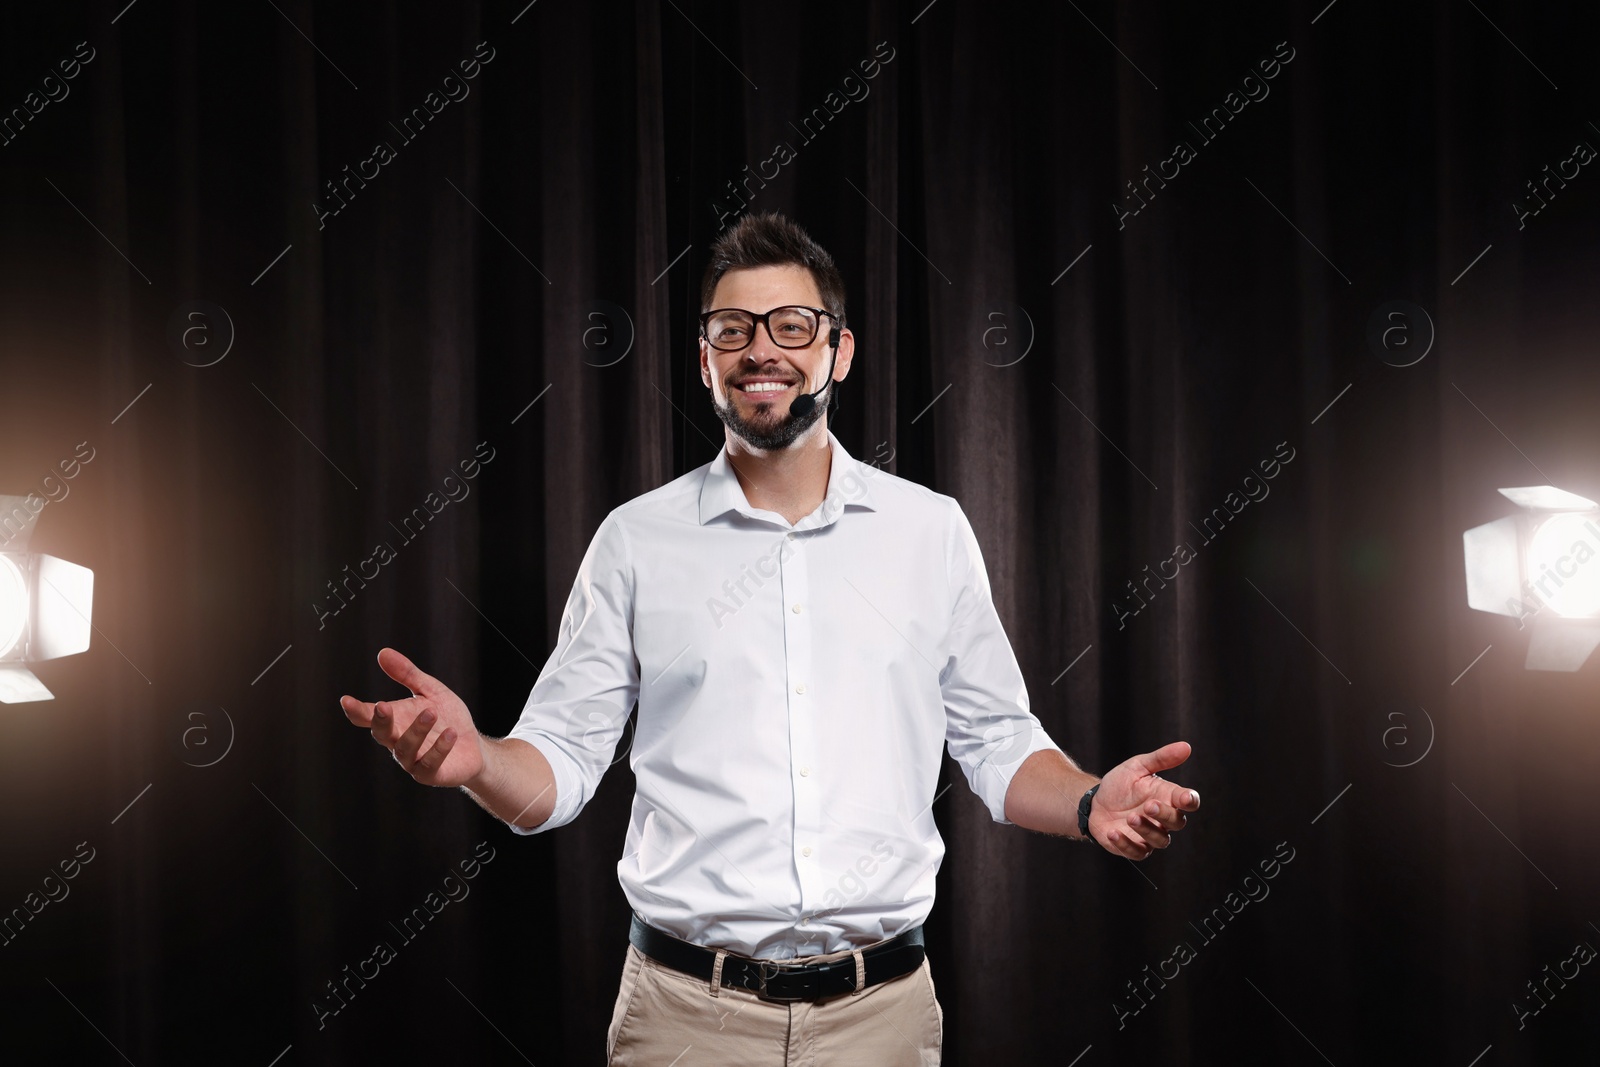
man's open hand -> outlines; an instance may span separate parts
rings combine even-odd
[[[1191,747],[1187,742],[1178,741],[1146,754],[1133,757],[1114,768],[1104,776],[1092,800],[1089,822],[1090,835],[1107,850],[1133,860],[1143,860],[1155,849],[1168,847],[1171,834],[1187,824],[1186,812],[1196,811],[1200,805],[1199,793],[1160,778],[1157,773],[1179,766],[1189,758]]]
[[[483,767],[482,740],[463,701],[447,687],[415,666],[406,656],[386,647],[377,655],[381,670],[412,693],[409,699],[366,703],[346,694],[339,703],[352,724],[370,729],[374,740],[390,750],[399,765],[421,784],[445,787],[462,786],[479,774]]]

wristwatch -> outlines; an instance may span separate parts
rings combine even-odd
[[[1089,817],[1094,795],[1100,787],[1100,783],[1097,783],[1084,793],[1078,804],[1078,824],[1081,836],[1087,839],[1091,838],[1089,827]]]

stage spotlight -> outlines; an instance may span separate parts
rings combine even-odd
[[[48,555],[24,552],[38,513],[27,506],[27,497],[0,496],[0,573],[0,703],[17,703],[52,699],[52,694],[25,664],[85,652],[90,647],[93,573],[90,569]]]
[[[1513,515],[1464,531],[1463,537],[1469,607],[1474,609],[1518,618],[1523,626],[1534,623],[1526,663],[1528,670],[1577,671],[1600,644],[1600,506],[1590,499],[1549,486],[1501,488],[1499,492],[1522,509]]]

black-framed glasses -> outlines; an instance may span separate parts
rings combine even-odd
[[[774,344],[781,348],[794,349],[807,347],[814,341],[819,331],[821,317],[825,316],[833,320],[837,326],[842,326],[842,319],[823,309],[801,305],[784,305],[760,314],[737,308],[715,309],[699,314],[701,333],[713,347],[723,351],[740,351],[752,343],[757,323],[763,324]]]

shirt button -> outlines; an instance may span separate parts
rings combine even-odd
[[[805,766],[803,766],[798,769],[800,774],[802,777],[809,776],[809,767]]]
[[[801,851],[803,856],[807,857],[811,856],[813,850],[811,846],[804,846]]]
[[[790,532],[786,534],[786,539],[790,541],[794,541],[796,536],[794,532]]]
[[[809,923],[809,919],[804,916],[799,919],[799,925],[806,925]]]
[[[802,604],[797,603],[792,606],[792,611],[797,614],[802,612]]]
[[[804,683],[798,683],[795,687],[795,692],[802,695],[806,692],[806,687]]]

